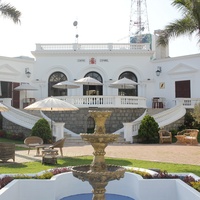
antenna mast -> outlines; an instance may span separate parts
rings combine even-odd
[[[73,24],[73,25],[76,29],[75,39],[75,43],[78,43],[78,36],[79,38],[78,31],[78,27],[77,29],[78,25],[78,21],[74,21]]]
[[[134,37],[137,38],[137,41],[134,42],[139,43],[140,43],[142,39],[142,34],[149,33],[149,24],[148,20],[147,7],[146,0],[131,0],[131,7],[130,16],[129,31],[130,41],[132,40],[130,39]]]

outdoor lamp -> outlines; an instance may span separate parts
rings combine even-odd
[[[159,76],[162,71],[161,66],[158,66],[156,71],[156,75]]]
[[[29,68],[25,68],[25,73],[28,79],[29,77],[30,79],[31,73],[31,71],[30,73]]]

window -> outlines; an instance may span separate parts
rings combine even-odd
[[[83,95],[103,95],[103,89],[102,85],[84,85],[83,88]],[[102,83],[103,83],[103,80],[100,74],[96,72],[93,71],[88,73],[84,76],[87,77],[91,77],[97,80]]]
[[[53,84],[54,85],[60,82],[64,81],[68,80],[67,79],[66,75],[61,72],[54,72],[54,73],[50,75],[48,83],[48,96],[67,96],[67,89],[61,89],[53,88]]]
[[[175,84],[175,97],[178,98],[189,98],[191,97],[190,90],[190,80],[185,80],[183,81],[176,81]]]
[[[128,96],[138,96],[138,86],[136,85],[137,86],[133,89],[119,89],[118,93],[119,95]],[[125,72],[123,72],[119,77],[119,79],[125,78],[124,77],[132,80],[136,82],[138,82],[136,75],[134,73],[127,71]]]

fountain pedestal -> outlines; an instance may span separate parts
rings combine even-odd
[[[91,165],[87,165],[74,167],[72,169],[73,175],[83,181],[88,181],[93,188],[92,193],[93,191],[93,200],[105,200],[105,187],[107,186],[108,182],[114,180],[118,180],[124,176],[125,170],[123,167],[112,165],[107,165],[104,157],[106,153],[105,150],[106,146],[107,148],[108,143],[111,143],[117,140],[118,136],[119,135],[113,134],[106,134],[105,127],[105,122],[108,117],[110,117],[111,113],[110,111],[89,111],[92,118],[93,117],[95,121],[95,129],[94,134],[81,134],[82,139],[90,143],[94,149],[93,155],[94,155]]]

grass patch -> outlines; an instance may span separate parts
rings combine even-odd
[[[15,146],[15,150],[28,150],[28,148],[19,146],[20,145],[25,143],[22,141],[17,140],[13,140],[5,138],[0,137],[0,142],[8,143],[12,143],[17,144]]]
[[[78,157],[68,157],[60,158],[58,159],[58,163],[55,165],[44,165],[40,162],[15,163],[4,164],[0,166],[1,175],[2,174],[7,174],[14,173],[21,174],[32,173],[36,173],[45,170],[61,167],[73,166],[91,164],[93,157],[91,156],[82,156]],[[124,166],[137,167],[141,168],[150,169],[154,168],[159,169],[163,171],[167,171],[169,173],[179,173],[183,172],[188,173],[193,173],[199,176],[200,176],[200,167],[196,165],[181,164],[165,163],[160,162],[144,161],[131,159],[109,158],[106,157],[106,163],[109,164]]]
[[[24,144],[24,142],[19,140],[13,140],[5,138],[0,137],[0,142],[8,142],[18,144]]]

